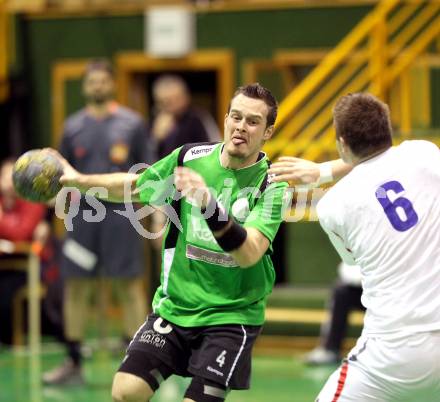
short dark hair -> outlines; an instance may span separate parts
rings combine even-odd
[[[104,58],[96,58],[98,59],[93,59],[87,63],[84,74],[84,78],[86,78],[91,72],[98,71],[104,71],[108,73],[113,79],[114,77],[114,72],[113,67],[109,60]]]
[[[346,143],[355,156],[363,158],[370,155],[379,150],[389,148],[392,144],[392,130],[389,109],[387,105],[371,94],[365,93],[356,93],[343,96],[337,102],[333,110],[333,120],[337,138],[343,138]]]
[[[240,94],[255,99],[260,99],[265,102],[269,109],[267,117],[267,123],[266,128],[274,124],[276,120],[278,108],[278,104],[275,98],[269,90],[258,83],[254,83],[247,85],[238,87],[234,94],[232,98],[233,99]],[[228,108],[228,113],[230,110],[232,99],[231,101]]]

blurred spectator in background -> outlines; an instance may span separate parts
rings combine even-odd
[[[13,299],[19,289],[26,285],[26,271],[22,269],[15,269],[14,262],[19,257],[26,257],[24,249],[19,247],[18,242],[39,242],[40,248],[46,253],[50,252],[45,246],[49,237],[50,228],[45,219],[46,209],[43,204],[32,203],[18,197],[13,186],[12,174],[15,159],[5,159],[0,166],[0,260],[1,264],[0,275],[0,342],[8,345],[12,344],[12,319]]]
[[[68,353],[68,357],[62,365],[43,375],[43,381],[47,384],[59,385],[83,383],[81,350],[90,296],[95,295],[98,300],[103,300],[96,290],[97,279],[104,280],[111,285],[112,293],[122,306],[123,320],[123,340],[126,345],[144,320],[147,312],[147,306],[143,278],[144,266],[142,237],[138,234],[127,218],[114,212],[125,209],[123,204],[104,203],[106,210],[104,220],[97,222],[87,222],[83,216],[83,212],[91,209],[84,198],[76,199],[72,195],[71,206],[76,202],[79,207],[79,212],[73,222],[73,231],[68,232],[64,243],[61,263],[65,283],[64,306],[65,337]],[[87,66],[83,81],[83,94],[86,100],[86,107],[69,117],[66,121],[60,151],[65,158],[80,172],[90,174],[126,172],[136,163],[152,163],[154,158],[151,145],[148,141],[146,126],[140,116],[128,109],[117,104],[114,100],[114,79],[112,67],[107,60],[92,60]],[[97,324],[102,327],[104,322]]]
[[[329,303],[329,320],[322,325],[321,330],[321,334],[320,345],[312,351],[306,357],[306,364],[313,365],[340,364],[341,359],[341,351],[342,343],[345,337],[348,323],[348,317],[350,312],[355,309],[365,311],[365,309],[361,303],[362,288],[361,285],[361,274],[359,266],[345,264],[341,262],[338,267],[339,278],[334,287],[332,293]]]
[[[220,141],[220,131],[211,115],[203,109],[193,106],[189,89],[185,81],[180,76],[167,74],[159,77],[153,82],[152,93],[154,103],[152,117],[148,125],[150,136],[154,138],[157,146],[157,158],[162,159],[177,148],[187,143],[208,142]],[[154,249],[153,264],[151,288],[153,292],[159,285],[160,262],[158,261],[163,237],[159,237],[152,242]],[[152,233],[159,233],[163,228],[166,221],[165,215],[158,211],[152,215]]]
[[[153,84],[153,91],[154,108],[153,115],[149,125],[149,129],[152,136],[156,139],[157,145],[157,158],[161,159],[169,154],[175,149],[187,143],[220,141],[220,136],[218,127],[212,117],[205,111],[194,107],[191,103],[191,96],[188,88],[184,80],[178,76],[172,75],[162,75]]]

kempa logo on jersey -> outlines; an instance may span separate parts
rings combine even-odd
[[[208,147],[210,148],[202,148],[196,149],[198,148],[192,149],[191,150],[191,155],[198,155],[202,153],[207,153],[211,151],[212,151],[212,147]]]
[[[178,214],[170,204],[170,200],[179,200],[183,198],[180,192],[175,191],[173,174],[163,180],[158,171],[153,171],[159,180],[148,180],[135,190],[136,193],[146,192],[150,195],[149,200],[150,204],[138,208],[133,204],[131,182],[126,182],[124,186],[124,202],[125,210],[115,210],[114,212],[127,218],[138,233],[143,237],[149,239],[157,239],[165,233],[169,223],[174,224],[181,233],[183,229]],[[271,219],[274,205],[276,191],[271,191],[271,184],[265,189],[261,214],[250,214],[249,206],[247,201],[248,195],[258,200],[261,196],[260,188],[250,187],[242,189],[238,194],[236,203],[231,206],[224,200],[230,200],[233,185],[231,179],[225,179],[221,194],[211,187],[209,190],[217,200],[221,200],[228,212],[241,222],[245,219],[248,223],[251,219]],[[315,206],[327,190],[320,188],[307,188],[303,186],[296,188],[287,188],[283,197],[280,214],[285,222],[297,222],[302,220],[317,221]],[[80,212],[80,204],[78,200],[82,197],[79,189],[66,187],[58,193],[55,205],[55,215],[63,221],[67,231],[73,231],[73,220]],[[108,189],[101,187],[95,187],[89,189],[84,196],[86,204],[92,209],[82,209],[82,218],[88,223],[101,222],[105,219],[107,211],[106,207],[98,198],[104,199],[108,198]],[[142,221],[158,209],[167,217],[161,230],[157,232],[150,232],[143,226]],[[128,173],[136,174],[143,169],[154,169],[149,164],[135,164]],[[191,214],[200,215],[200,208],[194,203]],[[202,216],[206,218],[211,217],[214,212],[208,208]],[[194,192],[193,198],[201,197],[205,194],[204,190]],[[194,149],[194,152],[210,152],[211,148]]]

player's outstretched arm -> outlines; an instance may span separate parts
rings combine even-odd
[[[60,179],[60,183],[65,187],[72,187],[78,189],[82,194],[86,194],[91,189],[105,189],[101,193],[106,195],[98,195],[101,199],[112,202],[140,202],[140,195],[135,190],[135,185],[139,175],[135,174],[127,173],[96,174],[92,175],[82,174],[72,167],[68,161],[64,158],[56,150],[50,149],[46,150],[57,157],[63,166],[64,172]]]
[[[292,184],[324,184],[343,177],[351,171],[353,167],[339,159],[322,163],[318,163],[303,159],[294,157],[281,157],[278,161],[272,164],[268,172],[271,176],[271,182],[281,182],[286,181]]]

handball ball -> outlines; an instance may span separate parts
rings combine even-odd
[[[63,173],[63,168],[60,162],[57,158],[46,151],[40,150],[31,150],[19,157],[14,166],[13,171],[13,181],[15,189],[20,196],[30,201],[37,202],[46,202],[54,198],[62,187],[59,180]]]

